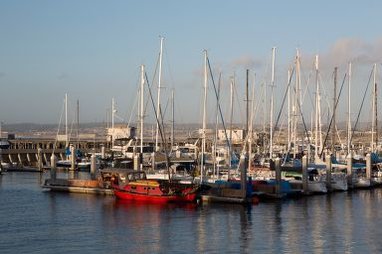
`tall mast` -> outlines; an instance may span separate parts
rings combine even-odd
[[[318,74],[319,62],[318,64],[319,58],[317,54],[315,57],[315,62],[316,80],[316,89],[315,108],[315,162],[319,161],[318,160],[318,153],[319,155],[318,146],[318,141],[319,137],[318,133],[319,131],[318,127],[319,123],[318,117],[319,119],[319,109],[318,111],[319,103],[319,87],[318,78]]]
[[[76,116],[77,124],[77,140],[79,137],[79,131],[80,115],[80,108],[79,99],[77,99],[77,112]]]
[[[162,87],[161,86],[162,67],[162,59],[163,47],[163,43],[164,37],[161,36],[160,39],[160,47],[159,62],[159,66],[158,83],[157,102],[157,115],[159,118],[160,114],[160,92]],[[156,138],[155,147],[156,151],[159,151],[158,141],[159,137],[159,123],[157,120],[156,131]]]
[[[378,139],[377,134],[378,136],[377,125],[377,93],[376,74],[376,64],[374,64],[373,73],[373,82],[372,101],[372,122],[371,141],[371,151],[373,152],[376,150],[374,149],[377,145],[377,141]],[[374,135],[374,132],[376,132],[376,135]]]
[[[375,133],[376,131],[375,140],[375,149],[379,148],[378,147],[378,106],[377,102],[378,98],[377,87],[376,75],[377,69],[377,65],[375,64],[374,78],[375,90]]]
[[[145,75],[145,66],[143,65],[141,65],[141,75],[140,94],[140,136],[140,154],[141,152],[140,168],[142,171],[143,167],[142,163],[143,157],[142,159],[143,153],[143,141],[144,123],[144,93]]]
[[[213,169],[214,177],[216,174],[219,178],[219,175],[216,169],[216,158],[217,146],[218,134],[219,116],[219,109],[220,97],[221,79],[221,74],[220,72],[219,79],[217,96],[216,111],[215,130],[214,146],[213,153],[213,161],[214,161],[213,165]]]
[[[273,47],[272,50],[272,64],[271,83],[271,96],[270,115],[270,127],[269,125],[270,131],[270,148],[269,150],[270,154],[270,158],[273,158],[273,119],[274,101],[274,92],[275,74],[275,47]]]
[[[203,126],[202,134],[202,138],[201,165],[200,169],[201,171],[201,182],[203,182],[204,168],[204,158],[206,146],[206,119],[207,115],[206,111],[207,103],[207,87],[208,83],[207,70],[207,52],[208,51],[204,50],[204,89],[203,108],[203,119],[202,128]]]
[[[65,131],[66,147],[70,146],[69,145],[68,130],[68,95],[66,92],[65,97],[65,104],[64,102],[65,106]]]
[[[116,110],[115,107],[115,100],[113,96],[112,100],[111,105],[112,103],[111,108],[111,126],[112,132],[114,135],[114,132],[115,122],[114,122]],[[112,146],[114,146],[114,137],[112,136],[111,138],[112,142]]]
[[[230,137],[229,135],[230,140],[229,143],[231,147],[228,149],[231,151],[232,144],[233,126],[233,114],[234,96],[234,87],[235,77],[233,77],[231,78],[230,89]],[[231,152],[230,151],[229,158],[229,168],[233,167],[232,166],[231,164],[232,160],[231,156]]]
[[[287,110],[287,147],[287,153],[291,152],[290,151],[291,145],[291,90],[289,85],[288,87],[288,93]],[[287,83],[291,82],[290,81],[291,72],[292,71],[288,70],[287,75]]]
[[[352,70],[352,66],[351,62],[349,62],[348,67],[348,106],[348,110],[347,133],[347,154],[350,154],[351,150],[351,142],[350,144],[351,138],[351,86]]]
[[[297,141],[297,128],[298,122],[297,111],[299,106],[298,104],[299,102],[301,74],[300,71],[300,58],[299,51],[297,48],[296,53],[296,76],[295,89],[292,113],[293,111],[293,142],[294,146],[293,153],[293,157],[296,158],[298,148]]]
[[[175,108],[174,101],[175,103],[174,98],[174,89],[172,89],[171,97],[172,105],[172,120],[171,137],[171,150],[174,145],[174,139],[175,123]]]
[[[252,147],[253,129],[254,108],[255,92],[255,85],[256,77],[254,74],[253,81],[251,98],[250,113],[249,128],[248,132],[249,132],[248,136],[249,134],[248,144],[249,142],[248,152],[249,156],[247,157],[249,158],[248,163],[248,169],[252,168],[251,167],[251,161]]]
[[[334,156],[335,152],[335,145],[336,127],[336,107],[337,83],[337,77],[338,67],[335,67],[334,70],[334,83],[333,100],[333,118],[332,133],[332,153]]]

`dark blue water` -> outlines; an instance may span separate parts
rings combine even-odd
[[[0,177],[0,253],[159,253],[336,253],[382,253],[382,189],[364,190],[303,198],[279,202],[261,203],[259,205],[247,207],[239,205],[143,205],[117,201],[112,197],[96,196],[85,194],[52,193],[41,189],[40,185],[44,177],[37,173],[8,173]]]

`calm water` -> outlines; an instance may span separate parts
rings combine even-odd
[[[141,205],[117,201],[112,197],[104,197],[82,194],[54,193],[44,191],[39,187],[44,176],[37,173],[8,173],[0,177],[0,253],[159,253],[320,253],[382,253],[382,189],[356,191],[349,193],[338,193],[278,202],[264,203],[254,206],[246,207],[238,205],[168,205],[164,206],[154,205]]]

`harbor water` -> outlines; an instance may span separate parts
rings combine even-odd
[[[249,206],[220,204],[156,205],[122,202],[111,196],[98,196],[86,194],[55,193],[43,190],[41,184],[47,175],[38,173],[8,172],[0,176],[0,253],[182,253],[382,253],[382,242],[380,238],[382,230],[382,189],[361,190],[298,198]]]

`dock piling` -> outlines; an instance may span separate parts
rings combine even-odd
[[[51,180],[54,181],[56,180],[56,157],[53,152],[50,159],[51,168],[50,172]]]
[[[372,168],[371,161],[371,156],[369,152],[366,156],[366,177],[367,179],[371,179],[371,166]]]
[[[307,169],[308,163],[308,158],[305,154],[302,158],[302,183],[303,191],[306,195],[308,192],[308,173]]]
[[[42,149],[40,148],[37,149],[38,165],[38,169],[41,173],[42,169],[42,162],[43,164],[42,159]]]
[[[331,157],[330,155],[326,155],[325,159],[326,167],[326,185],[328,190],[331,190],[331,174],[332,166]]]
[[[347,165],[347,174],[348,184],[350,188],[353,188],[353,178],[352,161],[352,155],[350,152],[346,159]]]
[[[74,146],[71,145],[70,148],[71,157],[70,155],[71,163],[71,165],[70,170],[73,171],[75,170],[75,161],[76,159]]]
[[[276,182],[275,191],[277,196],[281,194],[281,169],[280,158],[276,158],[275,161],[274,166],[275,164],[275,172]]]
[[[93,153],[91,156],[91,168],[90,166],[91,179],[95,179],[96,171],[96,157]]]

